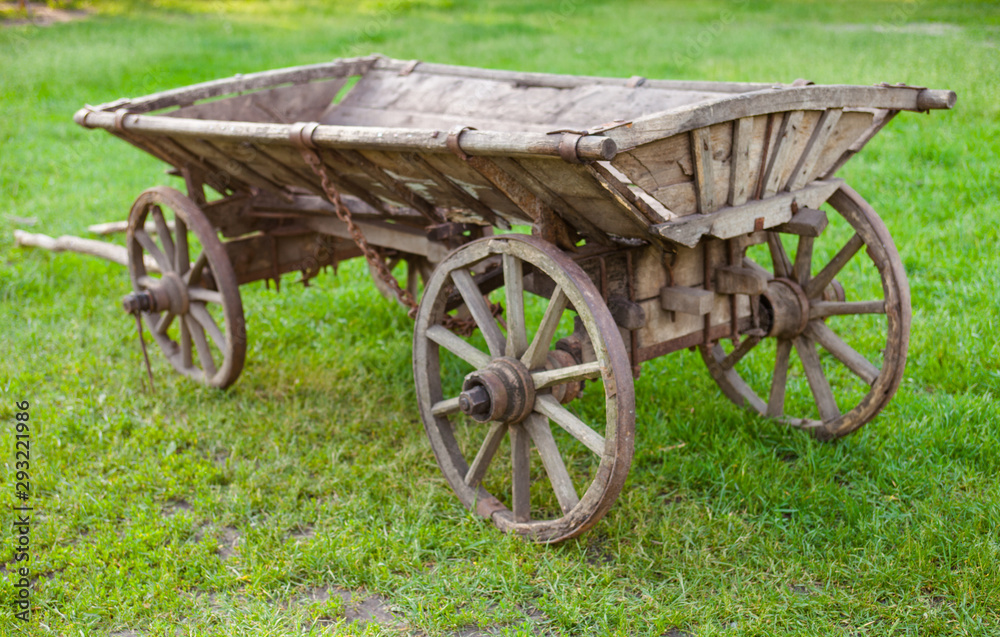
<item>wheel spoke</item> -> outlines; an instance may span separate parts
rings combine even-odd
[[[488,468],[499,447],[508,428],[505,424],[494,422],[490,426],[485,438],[466,474],[464,480],[467,485],[474,487],[479,484],[485,475]]]
[[[740,344],[728,355],[719,363],[723,370],[730,370],[752,350],[761,340],[761,336],[746,336]]]
[[[439,401],[433,405],[431,409],[433,414],[436,416],[444,416],[459,412],[459,400],[458,396],[453,398]]]
[[[527,366],[529,370],[536,369],[544,365],[550,345],[555,333],[562,315],[568,304],[568,298],[561,287],[557,286],[554,291],[535,335],[527,350],[521,358],[521,362]]]
[[[770,417],[777,417],[783,414],[790,354],[792,343],[789,339],[778,339],[776,349],[776,355],[773,378],[767,405],[766,415]]]
[[[196,302],[189,303],[189,313],[209,335],[216,346],[221,352],[225,353],[227,348],[225,338],[222,332],[211,315],[202,303]]]
[[[163,272],[168,272],[174,269],[172,265],[162,251],[144,229],[135,229],[134,236],[139,243],[156,262]]]
[[[174,313],[168,310],[161,315],[154,328],[154,332],[157,334],[162,335],[166,334],[175,317]]]
[[[545,370],[532,373],[531,376],[536,390],[539,390],[566,383],[596,378],[602,375],[602,369],[599,363],[595,361],[551,370]]]
[[[161,284],[161,280],[147,275],[142,276],[138,277],[137,282],[141,287],[148,290]]]
[[[527,347],[527,339],[525,321],[523,285],[523,271],[521,259],[505,253],[502,258],[503,262],[504,281],[507,307],[505,316],[507,325],[507,340],[504,355],[516,358],[524,354]]]
[[[206,303],[223,304],[223,298],[220,292],[199,287],[188,287],[188,295],[191,300]]]
[[[442,326],[434,325],[427,329],[426,334],[428,338],[461,359],[472,365],[476,370],[487,366],[491,360],[490,355],[483,352]]]
[[[187,225],[178,213],[175,217],[175,232],[176,238],[174,262],[177,264],[177,272],[183,276],[188,270],[190,262]]]
[[[810,309],[809,316],[810,320],[842,315],[881,314],[886,314],[886,306],[884,301],[863,301],[851,302],[815,301],[810,304]]]
[[[207,382],[217,371],[205,333],[200,324],[190,314],[184,317],[184,321],[188,326],[195,344],[199,360],[205,375]]]
[[[814,241],[814,237],[808,236],[800,236],[796,253],[795,261],[793,265],[793,277],[800,285],[804,285],[808,282],[811,272],[811,267]]]
[[[187,370],[193,368],[192,348],[193,344],[192,342],[190,329],[187,321],[182,318],[180,324],[180,343],[182,362],[182,369]]]
[[[535,411],[547,417],[564,429],[598,456],[603,456],[605,445],[605,439],[564,407],[551,395],[544,394],[536,396]]]
[[[855,234],[822,270],[804,286],[804,291],[808,299],[818,298],[830,283],[865,243],[859,234]]]
[[[198,258],[188,271],[182,277],[187,285],[194,285],[200,283],[203,270],[208,264],[207,256],[203,251]]]
[[[511,443],[512,463],[512,510],[515,521],[526,522],[530,520],[530,439],[526,430],[520,423],[509,426]]]
[[[464,269],[457,269],[451,272],[451,277],[484,337],[491,355],[495,357],[503,356],[505,348],[505,339],[486,301],[469,272]]]
[[[524,425],[533,440],[563,513],[567,514],[578,504],[579,498],[554,439],[550,426],[546,418],[537,414],[533,414],[524,421]]]
[[[172,237],[161,208],[157,205],[152,205],[151,210],[156,230],[167,257],[171,262],[176,270],[175,252],[175,248]]]
[[[880,374],[880,370],[863,356],[846,343],[829,327],[821,321],[811,321],[807,327],[805,334],[817,342],[842,363],[869,385],[873,384]]]
[[[772,260],[775,276],[782,278],[786,278],[790,276],[792,268],[789,259],[779,234],[775,232],[767,232],[767,241]]]
[[[821,363],[812,340],[804,336],[798,336],[794,341],[795,348],[803,365],[809,386],[819,410],[821,418],[825,423],[834,420],[840,416],[840,412],[827,379],[822,369]]]

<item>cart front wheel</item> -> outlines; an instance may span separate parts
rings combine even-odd
[[[148,299],[141,309],[142,317],[157,344],[176,370],[197,381],[214,387],[225,388],[234,382],[242,370],[246,348],[246,335],[243,311],[237,280],[225,249],[208,219],[194,202],[177,190],[167,187],[156,187],[143,192],[132,206],[127,234],[130,278],[134,292]],[[160,272],[147,271],[145,258],[152,258]]]
[[[502,529],[541,542],[555,542],[579,535],[599,521],[617,498],[630,466],[634,441],[634,389],[628,358],[618,329],[593,283],[573,261],[550,244],[525,235],[503,235],[476,240],[446,257],[429,279],[416,320],[414,340],[414,374],[421,416],[441,470],[462,503]],[[463,326],[462,314],[472,315]]]
[[[819,439],[833,439],[849,434],[867,423],[888,403],[901,381],[907,353],[910,319],[909,288],[900,258],[886,227],[869,204],[845,184],[826,203],[837,213],[828,218],[813,213],[813,233],[781,227],[767,233],[767,243],[750,248],[744,264],[767,270],[767,291],[756,299],[759,328],[757,337],[745,336],[741,345],[717,343],[701,347],[702,357],[726,397],[763,415],[812,431]],[[796,242],[793,261],[786,246]]]

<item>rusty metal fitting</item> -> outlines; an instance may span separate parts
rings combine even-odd
[[[450,131],[446,140],[446,145],[449,150],[463,160],[469,160],[469,155],[462,150],[460,143],[461,135],[468,130],[477,130],[473,127],[465,126],[457,126]]]
[[[130,114],[127,109],[121,108],[114,112],[115,119],[114,120],[114,126],[113,126],[116,131],[123,132],[124,130],[124,120],[126,116]]]
[[[515,424],[524,420],[533,410],[535,399],[535,388],[528,369],[519,360],[508,357],[502,357],[494,360],[486,367],[471,373],[464,378],[463,391],[459,397],[459,407],[462,412],[478,422],[501,422],[507,424]]]
[[[561,135],[558,147],[560,157],[568,163],[581,164],[585,161],[579,157],[577,146],[579,142],[584,136],[577,133],[565,132]]]
[[[319,124],[316,122],[299,122],[292,125],[289,137],[293,144],[299,148],[317,149],[317,147],[312,137]]]
[[[154,312],[159,311],[156,305],[155,299],[150,292],[145,291],[134,292],[123,297],[122,302],[123,309],[130,314],[136,314],[140,312]]]

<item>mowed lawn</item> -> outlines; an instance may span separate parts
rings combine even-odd
[[[90,18],[47,26],[0,27],[0,485],[0,635],[213,635],[366,634],[457,635],[1000,635],[1000,322],[1000,7],[990,2],[729,3],[396,1],[348,3],[161,0],[155,3],[97,2]],[[91,258],[14,247],[13,230],[85,236],[88,224],[125,219],[132,200],[150,185],[180,185],[156,160],[100,131],[86,131],[71,122],[79,107],[242,73],[376,52],[399,58],[528,71],[680,79],[874,84],[883,81],[952,89],[960,96],[953,112],[902,113],[839,173],[878,210],[892,233],[911,282],[913,317],[907,373],[897,396],[875,421],[847,439],[826,444],[737,409],[720,393],[696,354],[684,351],[645,364],[637,388],[636,458],[616,507],[589,533],[554,547],[528,544],[465,512],[440,475],[417,412],[410,364],[412,324],[402,308],[381,298],[356,260],[302,288],[287,276],[279,294],[259,283],[241,288],[250,342],[244,374],[227,392],[206,389],[176,375],[154,347],[151,352],[157,392],[148,392],[134,323],[118,306],[129,285],[126,269]],[[15,621],[14,481],[15,402],[30,401],[31,621]]]

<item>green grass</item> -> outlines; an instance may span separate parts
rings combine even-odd
[[[445,635],[480,625],[503,634],[1000,635],[1000,346],[1000,236],[1000,88],[1000,10],[988,2],[702,3],[474,3],[468,0],[346,3],[164,2],[93,2],[91,19],[46,27],[0,28],[0,417],[4,421],[0,545],[0,634],[87,635],[130,631],[150,635],[412,634]],[[646,364],[637,386],[638,420],[635,459],[623,494],[605,519],[584,536],[555,547],[527,545],[463,511],[438,470],[416,411],[410,368],[411,324],[400,307],[380,299],[359,262],[304,289],[287,281],[279,295],[256,284],[242,288],[250,339],[247,367],[229,392],[203,389],[179,377],[153,352],[156,394],[146,392],[134,325],[117,306],[129,286],[125,269],[83,257],[14,248],[12,230],[84,235],[88,224],[123,218],[139,191],[172,182],[155,160],[101,132],[82,130],[70,120],[78,107],[231,75],[378,51],[399,58],[535,71],[718,80],[789,81],[802,76],[821,83],[901,82],[957,90],[960,102],[952,113],[902,114],[839,174],[878,209],[892,232],[911,281],[913,320],[908,371],[897,396],[873,423],[839,443],[822,444],[739,411],[719,393],[697,356],[684,351]],[[13,412],[19,400],[31,400],[34,615],[27,628],[12,619]],[[366,597],[381,600],[396,622],[351,622]]]

